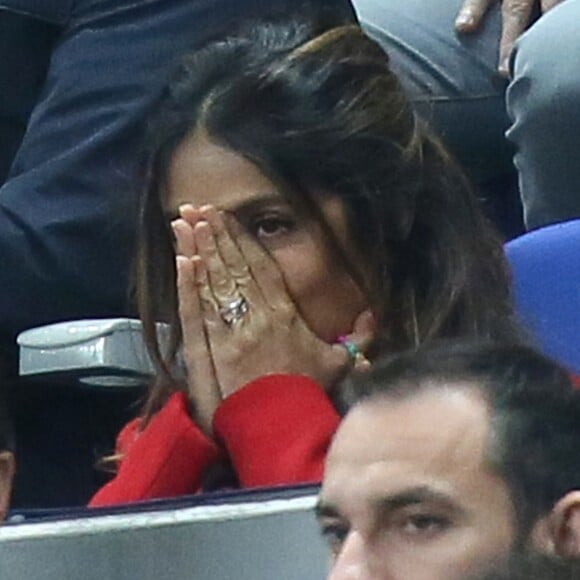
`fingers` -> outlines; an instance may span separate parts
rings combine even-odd
[[[541,9],[542,13],[544,13],[550,10],[563,1],[564,0],[542,0],[541,5]]]
[[[252,279],[267,305],[273,310],[281,312],[293,312],[295,308],[286,288],[284,280],[277,263],[263,247],[253,239],[247,231],[232,217],[228,215],[227,226],[229,231],[236,241],[240,251],[249,269]]]
[[[204,270],[203,275],[207,277],[207,285],[214,297],[218,307],[224,306],[238,295],[238,288],[236,282],[230,272],[224,261],[218,248],[214,234],[209,223],[204,221],[197,224],[194,228],[193,232],[199,255],[203,262]]]
[[[260,302],[261,295],[252,277],[247,262],[227,229],[222,215],[213,206],[205,206],[196,210],[189,203],[180,207],[180,213],[182,217],[171,223],[177,242],[177,253],[190,258],[198,255],[206,269],[207,283],[200,290],[206,307],[212,306],[218,311],[240,295],[238,286],[244,287],[243,296],[254,303]]]
[[[203,219],[200,210],[196,208],[190,203],[185,203],[187,204],[182,204],[179,208],[180,217],[188,223],[189,223],[191,227],[194,227],[197,222]]]
[[[455,28],[460,33],[471,33],[477,31],[481,25],[486,14],[490,8],[498,0],[465,0],[455,20]]]
[[[236,287],[219,260],[211,232],[200,211],[188,203],[179,208],[181,217],[171,223],[176,239],[178,286],[179,307],[185,342],[187,338],[186,334],[194,327],[193,335],[189,337],[192,344],[197,345],[205,332],[204,320],[211,321],[215,319],[215,315],[219,308],[218,298],[212,292],[207,269],[211,267],[217,294],[225,303],[236,291]]]
[[[500,74],[504,76],[509,76],[509,59],[515,43],[518,38],[526,29],[530,21],[533,12],[533,8],[536,0],[504,0],[502,3],[502,33],[500,43],[500,53],[498,69]]]
[[[179,209],[180,217],[172,221],[171,224],[175,238],[175,253],[188,258],[192,258],[196,253],[195,241],[193,235],[193,226],[202,219],[200,212],[190,204],[184,204]]]
[[[227,229],[222,215],[212,206],[204,206],[198,210],[189,204],[180,207],[180,218],[171,223],[177,240],[177,254],[192,259],[193,276],[198,302],[198,316],[203,320],[208,344],[214,339],[228,330],[229,322],[222,316],[222,310],[231,306],[232,302],[242,296],[251,306],[254,315],[264,303],[262,295],[253,278],[245,258]]]
[[[196,409],[196,414],[201,426],[207,433],[211,433],[211,420],[214,412],[221,400],[206,336],[204,322],[201,315],[201,304],[197,290],[195,260],[178,255],[176,259],[178,301],[183,340],[183,354],[188,374],[189,395]]]
[[[193,235],[193,227],[201,218],[201,213],[190,204],[184,204],[179,208],[180,218],[172,221],[171,226],[173,230],[176,241],[176,254],[190,258],[194,256],[196,252],[195,242]]]
[[[538,0],[503,0],[501,4],[502,8],[502,32],[500,41],[498,71],[504,76],[509,76],[509,59],[515,43],[518,38],[526,29],[530,22],[534,6]],[[456,30],[461,33],[471,33],[477,31],[480,27],[487,12],[498,0],[465,0],[456,18],[455,25]],[[541,0],[542,9],[544,12],[563,0]]]
[[[240,281],[247,281],[251,276],[249,268],[235,241],[231,236],[226,226],[224,219],[224,215],[211,206],[206,206],[200,210],[203,216],[211,226],[219,251],[224,263],[234,278]]]
[[[210,314],[218,312],[241,294],[252,306],[253,312],[258,307],[267,306],[282,313],[291,313],[295,311],[294,305],[286,290],[286,286],[277,264],[266,250],[250,236],[233,217],[226,217],[211,206],[205,206],[198,210],[189,205],[180,207],[181,218],[172,223],[177,241],[178,253],[187,257],[199,257],[203,263],[203,268],[198,264],[198,292],[202,307],[202,313],[207,320],[216,318]]]
[[[178,255],[176,259],[177,277],[178,304],[184,347],[184,357],[189,368],[194,364],[196,379],[202,382],[212,382],[214,377],[206,339],[204,325],[201,314],[201,303],[197,289],[195,261]]]
[[[358,347],[360,351],[364,354],[375,338],[377,329],[377,324],[375,316],[370,309],[367,309],[358,316],[353,325],[353,330],[351,334],[347,335],[347,338],[355,343]]]
[[[199,298],[200,318],[203,321],[205,334],[208,344],[211,342],[211,333],[225,325],[219,313],[220,306],[211,288],[207,266],[202,256],[195,256],[192,262],[194,265],[194,273],[196,290]]]
[[[221,267],[227,271],[229,276],[236,286],[241,292],[236,292],[234,296],[240,293],[255,306],[261,306],[264,302],[262,294],[254,279],[249,266],[236,241],[230,232],[225,222],[225,216],[214,208],[210,206],[201,209],[202,214],[210,225],[214,238],[215,245],[222,263]]]
[[[182,219],[177,219],[171,222],[171,226],[176,240],[176,249],[175,247],[176,254],[189,258],[196,254],[195,244],[193,236],[193,231],[188,223]]]
[[[376,320],[370,309],[367,309],[358,316],[353,325],[353,329],[351,333],[340,338],[338,343],[334,348],[339,350],[342,356],[346,355],[351,366],[357,370],[361,370],[370,367],[370,363],[364,354],[374,339],[376,334]]]
[[[198,334],[199,327],[194,328],[196,322],[199,318],[199,302],[195,288],[195,281],[194,266],[192,261],[184,256],[177,256],[175,259],[175,265],[177,272],[177,294],[179,305],[179,316],[181,320],[183,337],[184,341],[194,340]]]

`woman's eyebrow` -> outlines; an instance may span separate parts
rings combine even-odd
[[[280,193],[268,192],[270,193],[258,194],[233,206],[228,208],[217,208],[224,211],[235,214],[237,216],[241,216],[254,213],[263,209],[266,207],[274,204],[287,203],[285,198]]]
[[[234,214],[237,216],[250,214],[260,210],[269,205],[283,203],[287,203],[286,199],[279,193],[275,192],[267,192],[254,194],[251,197],[236,204],[232,204],[226,207],[216,206],[216,210]],[[163,213],[166,220],[170,222],[180,217],[179,210],[180,205],[178,207],[165,209]],[[184,201],[181,205],[185,205],[190,202]],[[206,202],[202,205],[208,205]]]

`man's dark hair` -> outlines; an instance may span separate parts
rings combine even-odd
[[[339,410],[344,414],[354,405],[363,400],[376,397],[407,398],[428,389],[473,387],[480,391],[489,405],[492,429],[489,447],[489,461],[493,470],[504,478],[510,489],[522,532],[528,531],[533,522],[550,511],[556,502],[568,492],[580,488],[580,393],[574,388],[567,372],[556,363],[527,346],[472,343],[445,342],[381,359],[374,364],[372,370],[345,381],[338,396]]]

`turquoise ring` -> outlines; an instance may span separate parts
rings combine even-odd
[[[344,336],[339,336],[338,341],[346,350],[354,363],[356,360],[363,356],[360,350],[357,345],[353,342],[349,340]]]

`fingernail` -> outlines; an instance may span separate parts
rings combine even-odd
[[[475,23],[474,16],[469,13],[462,13],[456,18],[455,25],[456,27],[462,29],[469,29],[473,27]]]
[[[504,77],[509,77],[510,72],[509,67],[509,56],[508,58],[504,58],[500,63],[498,69],[499,74]]]
[[[372,329],[376,328],[377,324],[377,320],[374,313],[369,308],[362,313],[362,322],[364,326],[371,327]]]
[[[194,231],[197,230],[203,230],[208,228],[209,224],[208,220],[203,219],[198,221],[197,221],[193,227]]]
[[[170,226],[173,233],[175,237],[177,237],[179,233],[179,229],[178,222],[180,220],[174,220],[170,222]]]

